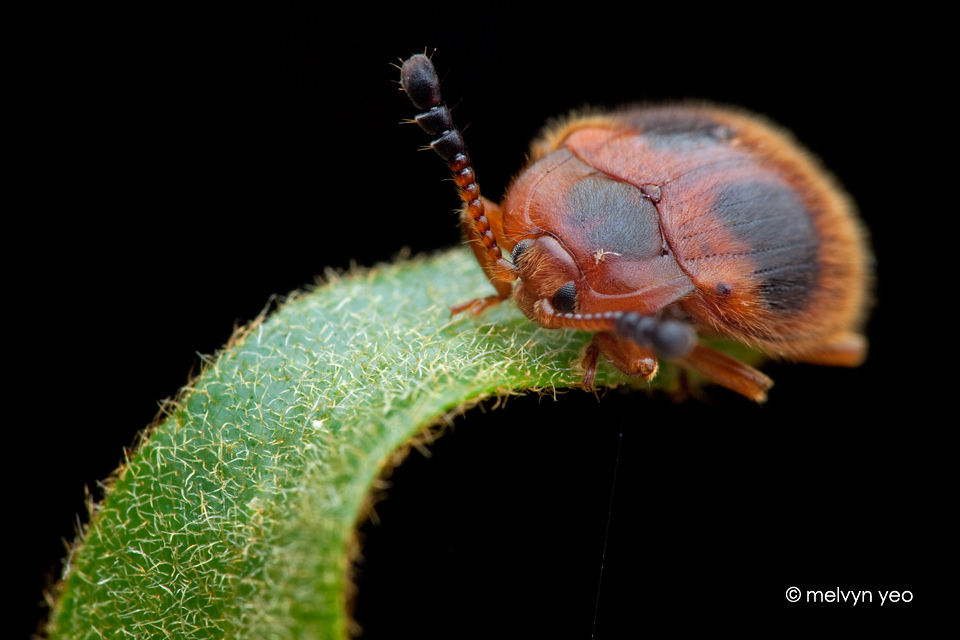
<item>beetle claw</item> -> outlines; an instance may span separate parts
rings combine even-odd
[[[593,339],[589,344],[580,365],[584,368],[584,375],[579,386],[586,391],[593,391],[599,353],[599,348]]]

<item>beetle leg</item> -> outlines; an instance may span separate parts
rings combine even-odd
[[[774,383],[768,376],[731,356],[704,345],[698,344],[691,353],[681,358],[680,363],[697,371],[718,384],[758,402],[766,401],[766,393]]]
[[[608,332],[599,332],[594,335],[585,352],[581,365],[584,370],[584,377],[580,385],[587,389],[592,389],[597,366],[598,355],[602,353],[620,370],[627,374],[649,380],[657,373],[658,361],[653,352],[649,349],[641,347],[632,341],[620,338]]]
[[[600,351],[596,338],[599,334],[595,334],[594,337],[588,345],[581,361],[581,366],[584,370],[584,375],[580,386],[587,390],[592,390],[596,372],[598,358]]]
[[[594,314],[558,313],[549,300],[545,298],[540,300],[533,306],[536,322],[546,328],[571,328],[596,332],[588,346],[581,364],[586,372],[581,385],[591,389],[595,377],[598,354],[603,353],[619,369],[629,375],[650,379],[656,374],[658,365],[657,352],[666,357],[677,358],[689,353],[696,343],[696,336],[686,324],[675,321],[667,321],[631,312],[613,311]]]
[[[474,315],[479,315],[487,308],[498,304],[504,300],[503,296],[498,294],[474,299],[450,307],[451,317],[467,311]]]
[[[866,357],[867,349],[867,340],[863,335],[849,332],[842,334],[823,344],[802,354],[797,360],[805,363],[829,366],[856,367],[862,364]]]
[[[557,313],[548,299],[541,299],[534,305],[535,319],[544,328],[570,328],[597,331],[587,350],[582,363],[585,369],[584,385],[592,385],[595,374],[597,357],[601,351],[624,373],[650,378],[656,373],[657,361],[655,355],[657,351],[702,374],[718,384],[759,402],[766,400],[766,392],[774,383],[767,375],[730,356],[696,342],[695,334],[684,323],[663,320],[630,312],[607,312],[596,314]]]

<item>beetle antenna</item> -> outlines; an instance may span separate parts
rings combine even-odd
[[[538,302],[538,319],[543,326],[553,328],[570,328],[591,331],[609,331],[619,336],[630,340],[642,347],[654,348],[660,356],[673,359],[689,355],[697,345],[697,336],[691,327],[683,322],[675,320],[666,320],[652,316],[647,316],[634,312],[612,311],[593,314],[569,313],[559,313],[545,297]]]
[[[469,239],[481,245],[486,255],[481,262],[486,271],[502,259],[502,253],[492,232],[486,216],[474,170],[462,135],[453,122],[451,112],[441,98],[439,79],[434,66],[429,57],[423,54],[416,54],[405,61],[401,68],[401,86],[412,102],[422,112],[413,119],[425,131],[432,136],[438,136],[429,145],[444,161],[452,173],[461,198],[466,206],[462,222]]]
[[[696,334],[688,324],[674,320],[665,320],[651,316],[644,316],[634,312],[628,312],[622,314],[615,322],[614,331],[617,335],[627,338],[641,346],[651,346],[661,355],[667,358],[679,358],[687,355],[697,346],[697,339]]]

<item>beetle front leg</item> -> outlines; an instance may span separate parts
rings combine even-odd
[[[592,389],[596,372],[598,357],[601,353],[607,358],[622,372],[648,380],[655,376],[658,368],[658,361],[655,355],[651,350],[639,346],[629,340],[623,340],[608,332],[599,332],[594,335],[585,352],[581,365],[584,370],[584,375],[581,385],[586,389]]]

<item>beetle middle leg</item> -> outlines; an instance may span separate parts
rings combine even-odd
[[[707,346],[699,344],[688,355],[680,359],[680,363],[700,373],[716,383],[758,402],[766,401],[766,392],[773,386],[773,381],[766,375],[754,368],[722,352]]]
[[[853,367],[859,366],[865,360],[867,351],[867,339],[862,335],[851,332],[844,332],[825,340],[821,341],[813,346],[803,349],[802,355],[794,356],[796,360],[812,364],[830,366]]]

